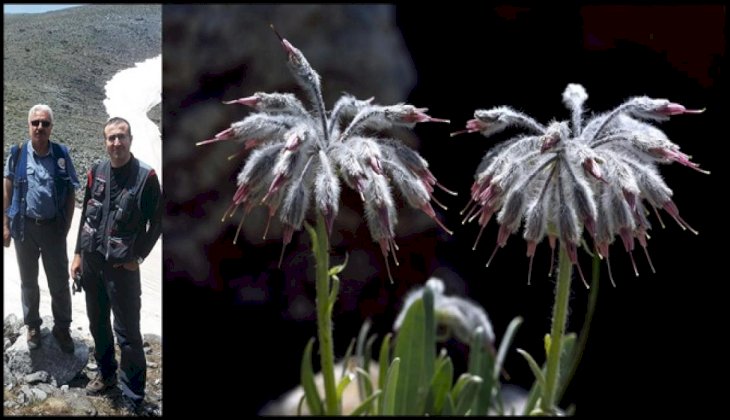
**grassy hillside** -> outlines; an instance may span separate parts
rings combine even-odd
[[[55,120],[52,139],[69,145],[78,172],[84,172],[94,162],[106,156],[101,141],[101,127],[107,117],[103,104],[105,97],[104,86],[117,72],[161,53],[161,5],[88,5],[63,10],[37,14],[4,14],[4,151],[6,156],[10,146],[27,138],[27,111],[35,103],[45,103],[53,107]],[[151,118],[159,124],[161,112],[159,105],[151,111]]]

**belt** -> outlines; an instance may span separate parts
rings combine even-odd
[[[28,216],[26,216],[26,220],[36,225],[44,225],[49,224],[55,222],[56,218],[44,219],[39,219]]]

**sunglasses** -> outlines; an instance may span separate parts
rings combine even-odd
[[[37,127],[39,124],[44,128],[50,127],[51,123],[50,121],[42,120],[34,120],[30,122],[32,126]]]

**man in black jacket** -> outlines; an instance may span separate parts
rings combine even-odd
[[[106,147],[109,159],[95,165],[88,172],[83,209],[74,257],[70,270],[73,277],[80,273],[82,286],[86,293],[86,303],[91,332],[95,342],[95,355],[99,370],[96,377],[86,386],[87,392],[97,394],[117,384],[117,362],[115,358],[110,311],[114,314],[113,330],[121,350],[120,383],[124,395],[139,408],[144,398],[146,379],[146,362],[140,328],[141,286],[139,266],[152,249],[161,234],[161,219],[162,205],[160,184],[154,169],[134,157],[130,151],[132,136],[130,123],[122,118],[115,117],[108,120],[103,129]]]

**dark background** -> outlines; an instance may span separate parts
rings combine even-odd
[[[721,156],[727,151],[727,128],[720,125],[728,115],[726,91],[726,8],[718,6],[457,7],[396,6],[397,23],[417,71],[417,83],[407,102],[428,107],[430,115],[452,119],[452,125],[420,125],[414,130],[420,139],[419,151],[441,183],[460,192],[459,198],[437,195],[451,208],[440,216],[456,234],[450,238],[435,229],[398,238],[402,267],[394,271],[395,284],[389,285],[379,251],[362,225],[331,251],[335,263],[358,246],[371,256],[374,272],[356,294],[347,289],[348,270],[343,273],[343,302],[355,302],[355,307],[335,307],[336,356],[341,356],[365,317],[374,318],[374,332],[385,333],[394,319],[401,297],[412,285],[421,284],[437,269],[453,280],[456,289],[485,306],[499,338],[513,316],[526,318],[514,344],[542,360],[542,336],[548,332],[554,282],[545,275],[549,262],[546,244],[537,247],[531,287],[526,284],[527,266],[524,240],[514,235],[488,268],[484,267],[496,240],[497,225],[487,227],[476,252],[470,251],[479,227],[460,224],[458,212],[465,204],[476,166],[489,147],[510,134],[487,139],[476,134],[450,138],[447,133],[461,129],[476,109],[508,104],[545,122],[569,117],[560,99],[567,83],[582,83],[590,96],[585,106],[596,113],[608,110],[634,95],[671,99],[690,108],[708,108],[703,115],[677,116],[660,126],[669,137],[713,175],[707,176],[673,163],[660,169],[683,216],[701,235],[681,230],[665,212],[662,216],[667,228],[661,230],[654,216],[649,249],[658,273],[652,274],[640,249],[634,253],[641,277],[636,278],[619,242],[610,247],[616,288],[610,287],[604,265],[597,309],[584,359],[561,406],[576,403],[578,414],[695,412],[723,406],[709,380],[725,368],[721,355],[724,279],[721,251],[727,231],[720,203],[727,189]],[[168,90],[168,74],[179,70],[168,64],[168,41],[175,40],[164,23],[170,10],[163,8],[165,175],[168,215],[165,228],[164,342],[166,414],[226,412],[254,414],[268,401],[297,384],[301,352],[307,340],[316,333],[313,315],[296,318],[284,307],[294,302],[293,293],[304,293],[310,302],[314,294],[313,283],[301,280],[311,268],[306,233],[297,233],[280,270],[275,267],[281,247],[276,240],[257,245],[232,245],[235,223],[214,234],[203,252],[210,263],[210,273],[202,282],[177,267],[178,254],[168,252],[170,242],[184,241],[186,231],[173,222],[182,215],[221,218],[195,210],[203,198],[170,198],[180,181],[168,167],[181,127],[175,120],[192,104],[208,99]],[[570,330],[580,330],[588,293],[575,278],[571,299]],[[515,384],[528,387],[532,378],[524,361],[512,352],[506,366]],[[234,191],[235,169],[226,175],[231,185],[203,199],[228,202]],[[244,290],[259,290],[263,298],[256,300],[241,298]],[[245,77],[245,69],[217,75],[224,79]],[[590,257],[578,253],[584,273],[590,271]],[[352,201],[350,192],[342,199]]]

